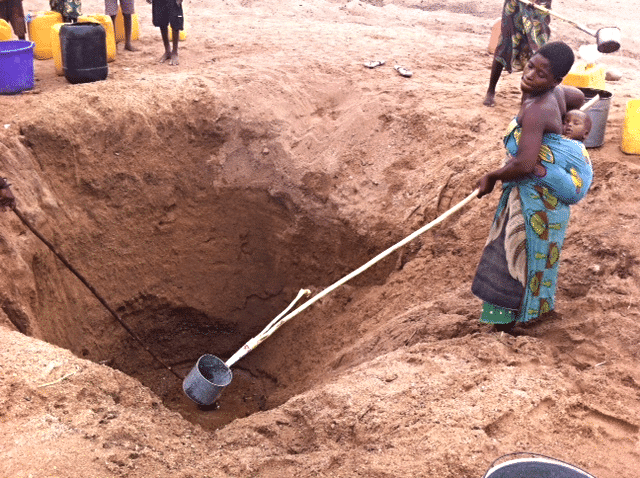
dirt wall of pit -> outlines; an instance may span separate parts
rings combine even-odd
[[[4,135],[2,152],[6,175],[20,178],[13,185],[19,208],[26,217],[145,339],[160,349],[213,348],[216,354],[229,355],[290,301],[302,284],[327,285],[364,262],[380,243],[364,236],[330,204],[321,212],[315,194],[281,165],[291,163],[291,145],[284,144],[277,121],[249,121],[198,89],[184,92],[191,100],[175,101],[171,108],[155,107],[151,99],[117,108],[124,98],[101,98],[89,92],[83,100],[88,107],[67,106],[48,117],[24,119],[19,125],[19,136]],[[15,260],[3,262],[16,285],[7,295],[3,309],[17,329],[100,361],[107,359],[122,367],[128,360],[123,346],[129,346],[126,333],[62,264],[10,214],[1,218],[7,226],[3,241]],[[366,278],[376,283],[389,272],[389,263]],[[194,357],[172,356],[173,363]],[[319,177],[324,174],[311,171],[305,177]]]

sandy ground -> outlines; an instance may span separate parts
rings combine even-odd
[[[36,88],[17,96],[0,96],[0,172],[11,180],[20,211],[80,271],[154,353],[183,377],[204,352],[227,359],[289,303],[301,287],[319,292],[471,194],[478,177],[502,161],[501,136],[519,104],[519,74],[502,76],[494,109],[482,106],[491,60],[487,50],[491,26],[500,13],[501,2],[418,1],[230,0],[185,0],[187,37],[180,45],[180,66],[157,63],[163,49],[147,3],[137,4],[140,29],[137,53],[118,49],[106,81],[73,86],[56,73],[52,60],[35,61]],[[201,410],[181,392],[180,381],[150,357],[71,273],[10,211],[0,215],[0,457],[0,477],[179,477],[480,477],[495,459],[507,453],[535,452],[567,461],[601,478],[636,478],[640,467],[640,391],[638,287],[640,158],[619,151],[626,103],[640,92],[640,44],[634,34],[640,21],[640,2],[633,0],[554,0],[554,10],[591,27],[618,25],[623,33],[623,48],[598,62],[623,74],[606,87],[613,93],[603,147],[591,149],[595,181],[588,197],[574,208],[562,259],[556,314],[543,321],[517,328],[515,336],[495,333],[477,321],[481,305],[469,289],[499,194],[495,193],[467,207],[296,316],[233,368],[234,377],[215,410]],[[578,48],[594,39],[565,22],[553,20],[553,37]],[[100,1],[83,1],[84,13],[103,13]],[[397,64],[414,71],[411,78],[401,77],[392,67]],[[25,0],[26,11],[43,10],[42,2]],[[367,70],[362,63],[384,58],[382,67]]]

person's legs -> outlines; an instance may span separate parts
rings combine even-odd
[[[124,48],[129,51],[138,51],[138,48],[134,47],[132,43],[133,15],[135,12],[134,0],[119,0],[121,9],[123,16],[123,22],[125,38],[125,43]]]
[[[491,69],[489,84],[483,104],[486,106],[495,106],[495,101],[496,87],[504,67],[501,62],[500,62],[494,57]]]
[[[171,59],[172,54],[170,40],[169,41],[168,25],[163,26],[159,26],[163,43],[165,50],[164,55],[160,58],[159,62],[162,63],[170,59]]]
[[[173,45],[173,48],[171,54],[171,59],[170,64],[173,65],[179,65],[178,51],[179,33],[181,32],[173,30],[175,31],[172,32],[173,37],[172,41]]]
[[[179,65],[178,51],[178,47],[180,32],[184,27],[184,21],[182,5],[174,0],[170,0],[170,24],[172,31],[172,38],[173,48],[171,54],[171,58],[170,65]]]
[[[13,30],[17,37],[21,40],[25,40],[26,32],[26,28],[23,5],[22,4],[22,0],[7,0],[7,5],[9,20]]]
[[[123,18],[125,37],[125,44],[124,48],[129,51],[138,51],[138,48],[134,47],[131,42],[132,30],[132,14],[123,14]]]
[[[115,29],[116,21],[118,10],[118,4],[117,0],[104,0],[105,6],[105,14],[108,15],[111,19],[114,38],[115,38]]]

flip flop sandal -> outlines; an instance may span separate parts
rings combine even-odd
[[[395,65],[395,67],[394,67],[396,70],[401,76],[409,78],[410,77],[414,74],[409,70],[399,65]]]
[[[363,64],[366,67],[372,69],[385,64],[385,60],[377,60],[375,61],[370,61]]]

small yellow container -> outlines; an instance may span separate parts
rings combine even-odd
[[[183,41],[186,40],[187,33],[186,32],[186,24],[183,29],[184,30],[180,30],[179,35],[179,41]],[[168,30],[169,38],[170,41],[173,41],[173,31],[171,27],[172,26],[168,26]]]
[[[604,90],[606,89],[605,77],[606,75],[606,70],[604,66],[600,66],[595,64],[576,63],[562,81],[563,84],[580,88],[588,88]]]
[[[8,22],[3,19],[0,19],[0,41],[7,41],[11,39],[12,37],[12,31],[11,27]]]
[[[102,24],[105,29],[106,35],[107,59],[108,62],[113,62],[116,58],[116,47],[115,32],[111,17],[105,14],[92,14],[88,15],[83,15],[78,18],[78,22],[90,22]]]
[[[58,76],[63,76],[63,70],[61,48],[60,37],[59,35],[60,29],[65,23],[57,23],[52,25],[50,31],[50,39],[52,55],[54,61],[55,71]]]
[[[124,18],[121,9],[119,8],[117,13],[114,27],[115,31],[115,39],[116,43],[125,41],[124,24]],[[139,14],[135,13],[131,15],[132,17],[132,23],[131,40],[139,40],[139,22],[138,15]]]
[[[623,127],[621,150],[627,154],[640,154],[640,99],[635,99],[627,102],[626,109],[625,119]]]
[[[55,24],[63,22],[61,13],[52,11],[42,11],[34,13],[29,13],[26,17],[29,39],[35,44],[34,49],[34,57],[37,59],[51,59],[53,55],[51,47],[51,27]]]

